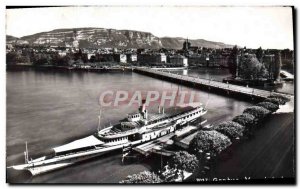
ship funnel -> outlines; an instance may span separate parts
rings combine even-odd
[[[140,110],[141,112],[145,112],[146,108],[146,104],[145,106],[146,100],[142,100],[142,105],[140,106]]]

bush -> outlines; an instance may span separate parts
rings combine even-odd
[[[217,131],[227,136],[231,139],[234,139],[238,137],[242,137],[245,129],[245,127],[236,122],[230,121],[224,121],[214,126],[213,128]]]
[[[268,98],[263,101],[265,102],[269,102],[275,104],[279,106],[279,105],[283,105],[283,103],[280,99],[276,98]]]
[[[246,128],[251,127],[255,124],[255,118],[252,114],[244,113],[240,115],[239,115],[235,117],[234,117],[232,121],[236,122],[246,127]]]
[[[271,95],[267,98],[272,98],[279,99],[284,105],[287,101],[288,102],[291,100],[289,98],[279,94],[273,94]]]
[[[161,183],[163,182],[158,175],[152,172],[146,171],[145,171],[137,174],[135,174],[128,176],[127,177],[125,180],[120,181],[120,183],[124,183],[128,184],[135,183]]]
[[[272,102],[261,102],[256,105],[264,108],[272,112],[274,112],[279,109],[279,105],[271,103]]]
[[[262,107],[258,106],[253,106],[251,107],[250,107],[246,109],[245,109],[243,113],[248,113],[254,116],[257,120],[261,120],[271,113],[270,111]]]
[[[256,124],[255,117],[253,115],[246,113],[242,113],[244,114],[239,115],[235,117],[234,117],[232,121],[233,121],[240,124],[241,126],[242,124],[245,128],[244,135],[249,136],[251,136],[253,134],[253,130]]]
[[[175,154],[169,162],[169,166],[172,168],[178,169],[193,173],[196,169],[198,166],[199,162],[195,155],[189,154],[188,152],[184,151],[178,151],[180,152],[175,152]]]
[[[232,144],[230,139],[226,136],[214,130],[210,131],[202,131],[202,130],[198,132],[198,133],[192,140],[189,147],[191,151],[196,152],[200,152],[200,151],[213,153],[215,154],[219,153]]]

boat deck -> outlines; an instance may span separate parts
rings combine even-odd
[[[100,145],[104,144],[105,143],[101,141],[93,135],[87,137],[77,140],[76,140],[70,143],[60,146],[53,148],[53,149],[56,153],[60,153],[66,151],[76,150],[77,149]]]

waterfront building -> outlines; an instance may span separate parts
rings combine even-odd
[[[62,50],[58,51],[59,56],[62,57],[66,56],[67,55],[67,51],[60,51]]]
[[[113,57],[114,57],[114,61],[116,62],[123,63],[127,63],[127,56],[124,54],[114,54]]]
[[[175,65],[187,67],[188,65],[188,59],[185,57],[181,55],[173,55],[175,56],[170,56],[169,59],[170,63]]]
[[[207,58],[209,59],[205,59],[208,61],[208,65],[212,67],[218,67],[222,66],[223,67],[227,67],[227,63],[229,59],[229,56],[225,56],[221,54],[214,54],[212,55],[211,55]]]
[[[157,63],[165,63],[167,62],[167,58],[165,54],[163,53],[156,53],[154,54],[138,54],[137,59],[139,62],[148,64]]]
[[[137,54],[127,54],[127,58],[128,62],[133,63],[133,62],[137,62]]]
[[[88,60],[92,59],[90,58],[94,56],[95,58],[95,54],[93,53],[87,53],[87,56]]]
[[[193,54],[188,57],[188,62],[190,66],[205,66],[206,64],[206,56],[204,56],[200,54]]]

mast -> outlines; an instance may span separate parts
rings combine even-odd
[[[208,92],[208,98],[206,104],[205,105],[205,109],[208,104],[210,99],[210,97],[209,99],[210,95]],[[200,105],[201,103],[199,99]]]
[[[101,107],[100,109],[98,119],[98,124],[97,131],[99,132],[100,131],[101,117]]]
[[[25,163],[28,163],[28,151],[27,142],[26,140],[25,147],[26,151],[24,153],[25,159]]]
[[[26,164],[27,164],[26,151],[24,151],[25,163]]]

